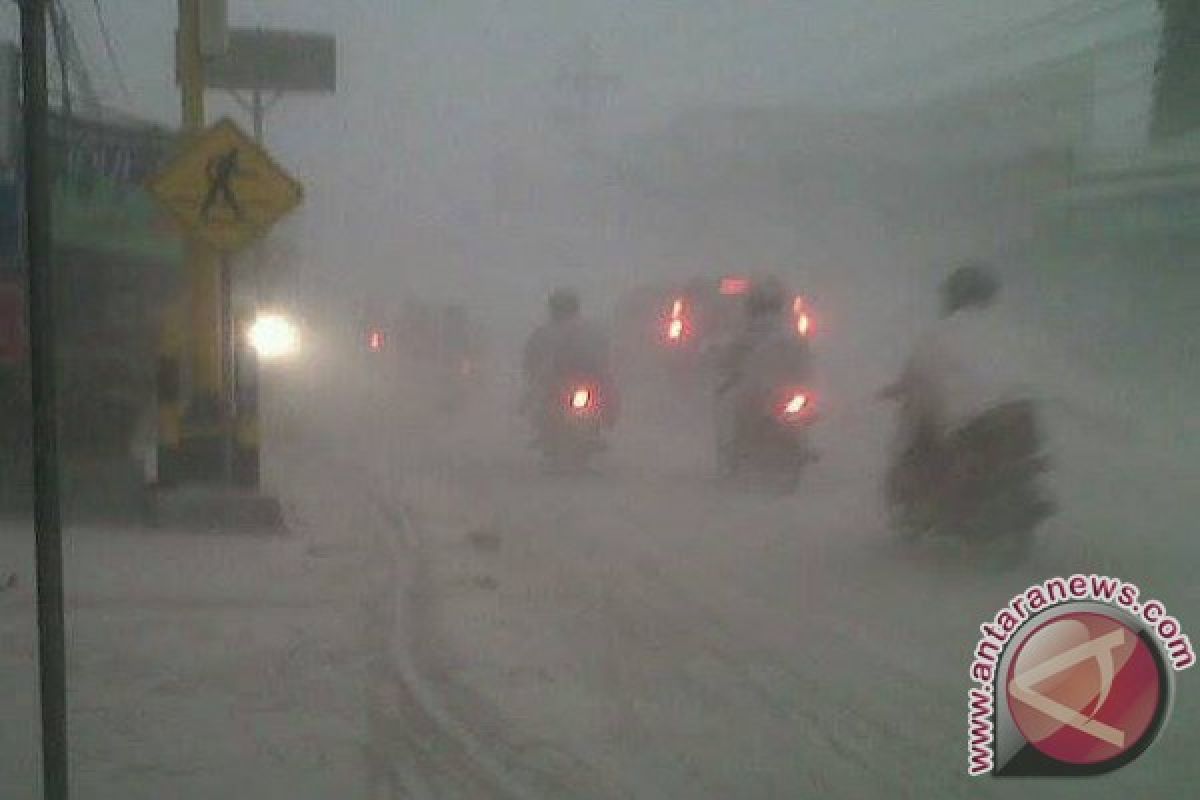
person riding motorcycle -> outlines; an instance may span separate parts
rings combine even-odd
[[[526,386],[521,408],[538,422],[545,419],[549,404],[555,402],[555,394],[563,382],[576,378],[585,378],[596,383],[604,401],[602,408],[603,421],[610,426],[616,421],[616,398],[611,375],[608,338],[600,328],[582,317],[580,297],[573,289],[560,288],[550,293],[548,300],[549,319],[535,329],[526,342],[523,357],[523,372]]]
[[[919,341],[897,381],[884,388],[882,396],[900,402],[900,422],[886,488],[892,509],[902,509],[902,527],[914,534],[930,527],[938,514],[956,513],[980,499],[969,495],[995,465],[1039,451],[1040,438],[1035,419],[1033,395],[1017,363],[1022,349],[1016,331],[995,310],[995,300],[1001,285],[988,265],[971,261],[953,271],[941,285],[942,317]],[[1049,509],[1039,502],[1029,512],[1044,515]]]
[[[432,373],[439,388],[438,405],[444,412],[451,414],[461,411],[474,393],[471,388],[476,387],[480,380],[480,342],[467,309],[460,304],[450,304],[442,308],[435,328],[432,345],[431,360]]]
[[[741,426],[759,412],[764,397],[773,387],[808,383],[812,372],[811,353],[807,340],[795,336],[784,287],[778,280],[768,277],[754,283],[746,294],[744,328],[719,351],[715,366],[717,379],[716,391],[718,456],[722,472],[731,472]]]

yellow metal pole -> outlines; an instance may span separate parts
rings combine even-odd
[[[193,399],[207,404],[210,396],[215,401],[222,397],[222,360],[219,334],[221,322],[219,312],[220,296],[220,274],[217,260],[209,249],[200,245],[189,245],[187,252],[188,258],[188,283],[191,301],[190,315],[191,329],[191,387]]]
[[[221,281],[218,255],[209,248],[195,241],[188,243],[186,250],[188,285],[190,300],[190,400],[185,422],[185,438],[193,441],[198,469],[206,473],[203,477],[217,477],[220,470],[226,419],[224,383],[224,362],[221,345]],[[179,0],[178,67],[182,99],[182,122],[186,136],[197,136],[205,127],[203,68],[199,36],[201,0]]]

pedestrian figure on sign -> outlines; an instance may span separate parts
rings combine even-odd
[[[235,219],[239,221],[243,220],[243,212],[232,187],[232,178],[244,174],[239,166],[239,150],[235,147],[222,154],[210,158],[206,168],[208,183],[208,189],[201,208],[201,217],[206,222],[210,221],[212,212],[219,199],[233,211]]]

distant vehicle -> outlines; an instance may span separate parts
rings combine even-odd
[[[637,374],[664,374],[677,384],[687,385],[708,380],[707,366],[714,351],[738,333],[744,321],[744,298],[756,278],[739,274],[727,274],[719,277],[698,277],[686,281],[642,287],[626,295],[619,304],[616,312],[618,337],[616,344],[618,363]],[[792,326],[797,337],[810,337],[815,330],[809,299],[798,293],[793,293],[791,303]]]
[[[486,333],[482,325],[463,304],[451,303],[437,305],[409,298],[392,309],[383,308],[377,300],[368,303],[358,322],[355,346],[374,377],[443,414],[455,415],[472,406],[482,394],[488,378],[486,366]]]
[[[432,361],[432,373],[437,393],[436,402],[440,410],[449,415],[458,414],[470,406],[473,398],[480,396],[484,377],[482,367],[484,334],[479,324],[462,304],[452,304],[441,307],[434,327]]]
[[[386,332],[382,328],[376,327],[372,327],[367,332],[365,338],[366,346],[369,352],[374,353],[384,353],[387,340]]]

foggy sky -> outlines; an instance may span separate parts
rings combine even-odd
[[[604,132],[612,140],[663,126],[685,110],[718,106],[847,106],[912,102],[946,87],[948,73],[979,79],[1020,65],[1022,42],[987,45],[998,34],[1059,10],[1068,13],[1088,5],[1077,0],[958,0],[681,0],[659,3],[623,0],[229,0],[232,24],[327,31],[339,39],[339,89],[336,97],[288,96],[270,115],[266,130],[271,150],[308,185],[307,204],[272,236],[275,244],[285,243],[311,274],[356,288],[428,280],[437,292],[474,277],[483,293],[510,288],[515,294],[572,272],[586,285],[627,264],[672,257],[641,231],[597,225],[597,217],[612,221],[611,202],[573,159],[552,122],[556,73],[576,57],[583,36],[594,44],[597,71],[620,80],[603,113]],[[130,94],[122,96],[104,54],[91,2],[69,0],[78,38],[105,103],[169,125],[179,118],[171,64],[175,0],[103,0]],[[536,195],[523,220],[498,207],[497,176],[512,173]],[[1052,25],[1037,47],[1069,48],[1074,26]],[[209,117],[242,113],[218,92],[209,92]],[[15,31],[16,11],[3,9],[4,29]],[[1131,14],[1152,14],[1149,0]]]

